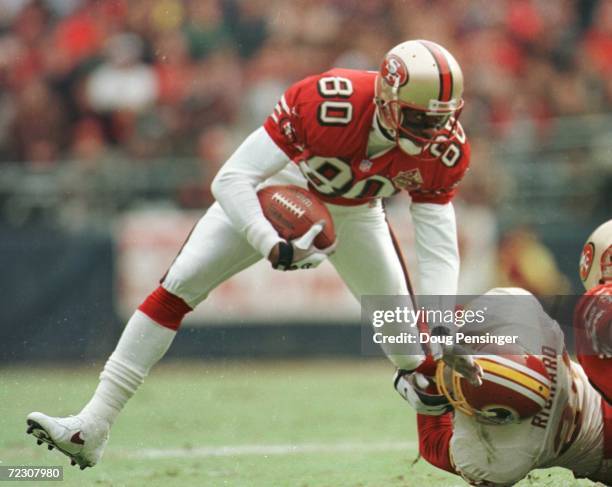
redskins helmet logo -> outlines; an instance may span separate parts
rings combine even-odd
[[[405,85],[407,82],[409,77],[407,68],[403,60],[398,56],[394,54],[389,54],[384,60],[381,69],[381,75],[388,85],[399,87]]]
[[[586,280],[590,272],[593,263],[594,251],[594,246],[592,242],[588,242],[584,247],[581,256],[579,266],[579,271],[581,280],[584,281]]]

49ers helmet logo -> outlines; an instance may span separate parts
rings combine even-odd
[[[398,56],[394,54],[389,54],[384,60],[381,69],[381,75],[388,85],[400,87],[407,83],[409,77],[407,68],[403,60]]]
[[[594,251],[594,247],[592,242],[588,242],[584,247],[581,255],[579,267],[580,277],[582,281],[586,280],[590,272],[593,262]]]

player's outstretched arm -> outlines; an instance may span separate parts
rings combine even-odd
[[[285,167],[290,160],[287,156],[270,137],[264,128],[260,127],[247,137],[227,161],[213,180],[211,189],[214,196],[228,216],[235,228],[244,233],[249,243],[265,257],[269,256],[272,248],[282,240],[276,231],[263,214],[256,192],[256,186]]]
[[[445,299],[441,297],[438,306],[443,306],[449,309],[454,309],[455,303],[453,297],[458,293],[458,281],[460,264],[455,213],[452,201],[444,204],[434,203],[413,203],[410,207],[414,225],[416,254],[419,265],[420,289],[420,295],[449,296]],[[481,371],[471,356],[466,354],[461,348],[454,346],[439,346],[431,349],[436,360],[443,359],[476,386],[480,383]],[[447,334],[453,330],[446,330]],[[429,327],[435,327],[434,323]]]
[[[412,203],[411,208],[411,213],[414,225],[415,239],[415,247],[419,268],[420,295],[457,295],[457,290],[460,265],[454,205],[450,202],[445,204],[429,203]]]

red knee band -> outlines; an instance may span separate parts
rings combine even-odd
[[[170,293],[160,286],[146,298],[144,302],[140,305],[138,309],[154,321],[163,326],[174,330],[178,329],[185,314],[192,310],[181,298]]]

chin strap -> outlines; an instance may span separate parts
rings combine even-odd
[[[386,128],[380,119],[380,117],[378,113],[377,112],[375,119],[375,124],[376,128],[384,138],[392,142],[395,142],[395,138],[393,134]]]

